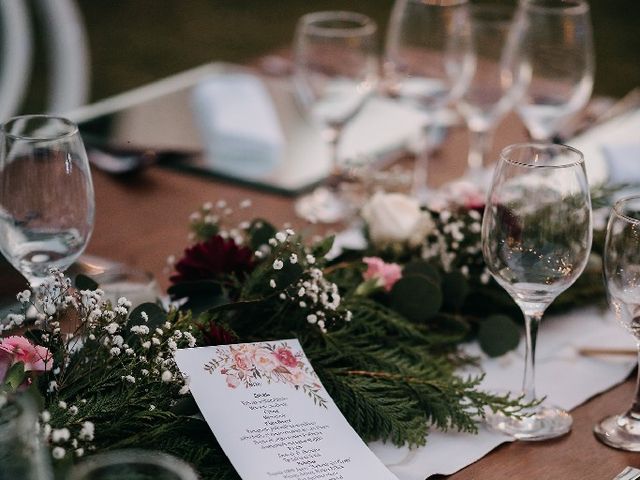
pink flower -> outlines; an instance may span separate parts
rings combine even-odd
[[[268,350],[264,349],[258,349],[254,354],[254,363],[259,370],[264,372],[268,372],[274,370],[277,366],[272,354]]]
[[[13,356],[12,363],[23,362],[25,371],[45,372],[51,369],[53,365],[53,357],[47,348],[31,344],[25,337],[19,336],[11,336],[0,341],[0,350]]]
[[[298,361],[294,355],[289,348],[285,347],[280,347],[274,351],[274,355],[279,362],[281,364],[286,367],[294,368],[298,365]]]
[[[246,354],[241,352],[235,352],[233,355],[235,366],[239,369],[245,371],[250,370],[252,364],[250,360]]]
[[[304,371],[298,369],[294,369],[289,375],[290,382],[295,385],[301,386],[305,384],[307,381],[307,377]]]
[[[400,265],[393,263],[387,263],[378,257],[364,257],[363,262],[367,265],[367,269],[363,275],[363,279],[368,280],[373,279],[377,281],[378,285],[384,288],[387,292],[391,290],[394,284],[402,277],[402,273]]]

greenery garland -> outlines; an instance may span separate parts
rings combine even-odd
[[[487,393],[480,388],[483,375],[461,376],[458,368],[477,364],[459,349],[461,343],[477,337],[487,353],[498,356],[516,345],[519,335],[513,319],[520,315],[502,289],[486,277],[479,249],[478,211],[464,207],[443,212],[421,211],[432,223],[420,242],[370,242],[365,252],[343,251],[338,257],[328,256],[333,244],[332,236],[310,245],[292,230],[279,231],[262,219],[225,229],[221,205],[206,204],[192,219],[194,243],[176,265],[170,295],[181,302],[180,310],[166,311],[156,304],[144,304],[131,311],[125,298],[115,304],[103,301],[97,285],[85,277],[78,277],[75,288],[58,273],[31,297],[22,291],[20,301],[39,310],[36,327],[25,334],[31,345],[47,349],[38,369],[13,350],[6,332],[0,344],[6,367],[0,397],[20,391],[38,398],[42,410],[40,422],[60,474],[78,459],[93,452],[130,447],[168,451],[194,465],[203,479],[238,479],[236,474],[201,416],[171,357],[176,348],[298,337],[321,381],[352,426],[365,441],[378,440],[415,447],[426,444],[430,429],[475,432],[487,409],[518,416],[525,407],[521,398]],[[566,306],[581,298],[592,298],[601,291],[589,270],[557,305]],[[382,272],[370,272],[373,264],[397,269],[394,281],[389,283]],[[74,325],[71,342],[80,341],[82,348],[71,348],[60,327]],[[23,324],[24,316],[15,314],[9,328]],[[451,256],[443,266],[447,252],[465,252]]]

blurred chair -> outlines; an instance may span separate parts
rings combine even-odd
[[[43,28],[43,33],[37,37],[42,38],[45,52],[47,57],[49,77],[46,82],[48,89],[45,110],[50,113],[63,114],[86,103],[88,99],[90,70],[88,46],[84,24],[74,0],[37,0],[30,2],[23,0],[0,0],[0,122],[18,113],[25,96],[32,69],[34,34],[28,6],[32,7],[39,21],[35,24]]]

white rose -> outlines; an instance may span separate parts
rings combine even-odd
[[[423,242],[425,238],[436,227],[429,214],[421,210],[417,200],[399,193],[384,193],[378,192],[362,207],[362,216],[368,225],[370,237],[373,243],[382,246],[393,244],[406,243],[413,248]]]

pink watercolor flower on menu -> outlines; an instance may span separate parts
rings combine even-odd
[[[226,382],[228,387],[233,389],[237,388],[240,384],[240,382],[239,378],[233,375],[226,375]]]
[[[391,290],[393,286],[402,276],[402,271],[400,265],[393,263],[387,263],[378,257],[364,257],[363,262],[367,265],[367,269],[363,274],[363,278],[366,280],[376,280],[379,286],[384,288],[387,292]]]
[[[268,350],[264,349],[257,349],[254,355],[254,363],[257,368],[261,371],[265,371],[269,372],[274,370],[277,366],[276,362],[272,354]]]
[[[298,366],[298,361],[294,354],[293,354],[289,348],[285,347],[278,347],[274,352],[274,356],[278,359],[279,363],[286,367],[290,368],[294,368]]]
[[[20,362],[24,363],[24,367],[25,371],[45,372],[51,369],[53,365],[53,357],[47,348],[31,344],[25,337],[19,336],[10,336],[0,341],[0,350],[13,356],[13,363]]]
[[[294,385],[301,386],[308,382],[307,381],[307,376],[304,371],[298,369],[294,369],[289,375],[290,380]]]

